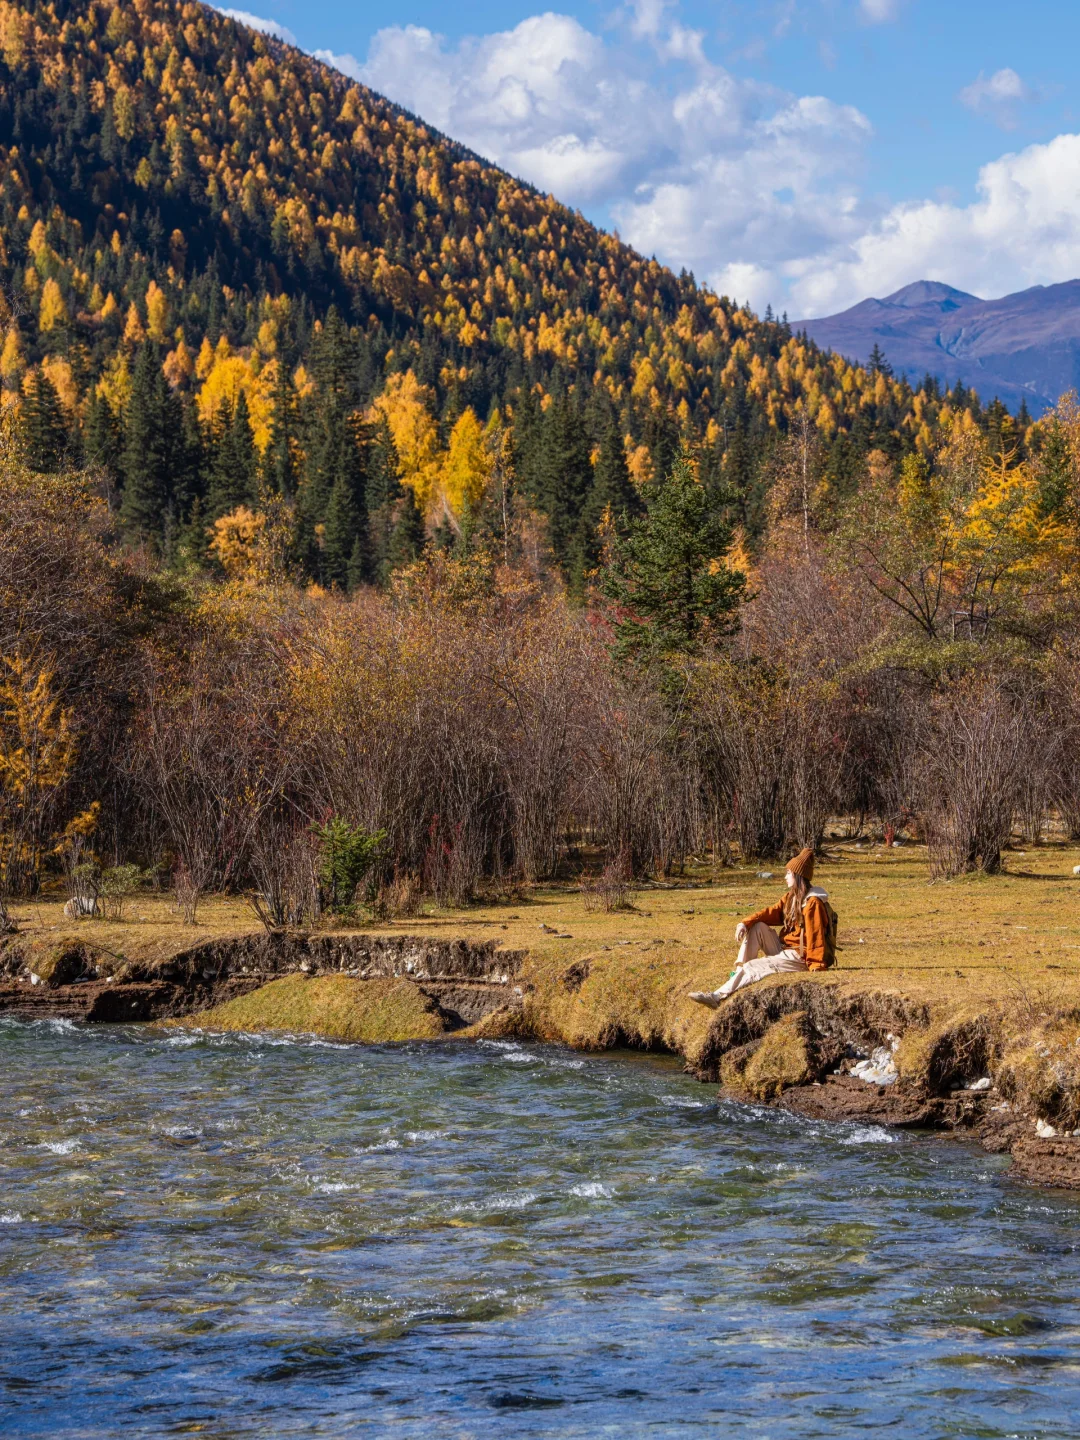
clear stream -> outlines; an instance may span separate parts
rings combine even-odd
[[[11,1436],[439,1436],[654,1436],[853,1437],[1075,1437],[1080,1431],[1080,1204],[1066,1194],[1025,1188],[1007,1177],[1003,1161],[953,1141],[855,1126],[827,1127],[757,1108],[722,1102],[669,1061],[626,1055],[591,1057],[513,1044],[436,1044],[368,1049],[312,1042],[4,1022],[0,1033],[0,1433]]]

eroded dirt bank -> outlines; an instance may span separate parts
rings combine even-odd
[[[126,960],[94,945],[92,941],[45,944],[12,938],[0,952],[0,1012],[25,1018],[63,1017],[95,1024],[170,1019],[210,1011],[247,996],[287,976],[344,977],[362,986],[367,981],[397,979],[420,991],[440,1021],[440,1032],[461,1029],[509,1002],[525,952],[498,949],[495,942],[359,935],[249,935],[212,940],[162,959]],[[290,1028],[288,1014],[281,1014],[281,1028]]]
[[[770,981],[740,994],[713,1013],[685,1001],[686,975],[657,958],[601,953],[555,969],[523,950],[501,950],[494,940],[437,940],[421,936],[324,935],[248,935],[210,941],[158,960],[123,960],[86,941],[48,945],[14,937],[0,950],[0,1012],[28,1018],[62,1017],[85,1022],[162,1021],[225,1029],[305,1029],[347,1040],[380,1041],[438,1038],[533,1038],[593,1049],[626,1046],[682,1054],[692,1074],[734,1096],[825,1120],[855,1120],[966,1133],[994,1152],[1011,1152],[1017,1173],[1036,1183],[1080,1187],[1080,1012],[1018,1014],[1001,1009],[935,1005],[888,990],[848,990],[832,976]],[[889,1083],[873,1083],[852,1072],[869,1068]]]

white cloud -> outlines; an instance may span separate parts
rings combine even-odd
[[[787,266],[785,275],[801,315],[825,314],[871,294],[882,295],[919,278],[942,280],[981,295],[999,295],[1032,285],[1055,283],[1076,277],[1080,252],[1080,134],[1062,134],[1046,144],[1036,144],[993,161],[980,169],[976,200],[965,206],[933,201],[897,205],[844,246],[836,246]]]
[[[248,27],[281,40],[291,45],[297,45],[296,38],[288,28],[273,20],[261,17],[242,10],[222,7],[213,7],[219,9],[220,13]]]
[[[975,81],[960,91],[959,98],[962,104],[975,113],[988,118],[1007,129],[1014,128],[1017,122],[1017,110],[1019,105],[1037,99],[1035,92],[1025,83],[1014,69],[1006,67],[987,77],[981,72]]]
[[[901,0],[859,0],[859,10],[862,17],[868,23],[876,24],[889,22],[896,18],[900,10]]]
[[[680,26],[656,0],[638,0],[627,27],[651,51],[647,67],[615,41],[606,43],[572,18],[549,13],[525,20],[512,30],[451,45],[422,27],[392,27],[376,34],[366,59],[322,56],[481,153],[568,202],[610,215],[630,243],[763,305],[780,297],[779,266],[847,238],[858,199],[849,176],[858,170],[871,127],[858,110],[818,97],[801,97],[734,75],[706,61],[699,35]]]
[[[634,182],[663,147],[649,116],[654,102],[646,83],[613,67],[603,42],[572,18],[549,13],[524,20],[512,30],[451,45],[421,26],[391,27],[375,35],[365,63],[346,70],[468,146],[570,203],[601,203]]]

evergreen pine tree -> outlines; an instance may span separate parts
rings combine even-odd
[[[326,388],[317,395],[316,410],[308,432],[303,476],[297,494],[297,546],[310,571],[328,583],[346,584],[346,570],[357,539],[361,541],[361,550],[367,554],[366,498],[365,491],[368,432],[356,415],[345,410],[345,399],[335,390],[332,370],[327,373]],[[334,573],[326,570],[327,560],[325,528],[320,541],[320,528],[330,523],[329,509],[336,490],[333,553],[328,557]],[[340,527],[350,525],[348,533]]]
[[[420,555],[424,547],[425,535],[423,516],[416,502],[415,494],[410,487],[404,487],[404,495],[398,504],[394,526],[391,533],[387,550],[386,567],[387,574],[414,562]]]
[[[584,574],[595,569],[600,559],[602,543],[600,533],[605,516],[610,515],[616,534],[625,534],[631,520],[640,514],[644,508],[641,496],[631,480],[617,417],[613,412],[610,416],[602,438],[591,490],[582,509],[578,541],[582,570]]]
[[[350,593],[359,587],[367,579],[368,569],[368,559],[360,536],[358,533],[354,541],[347,568],[346,579],[346,588]]]
[[[616,542],[612,562],[603,576],[602,590],[626,615],[616,626],[617,652],[622,659],[643,660],[698,653],[706,643],[728,633],[745,588],[744,577],[723,562],[732,540],[731,528],[713,508],[704,487],[698,483],[687,455],[681,455],[667,478],[653,487],[646,514],[632,523],[625,539]]]
[[[254,506],[257,501],[257,459],[245,394],[241,389],[231,412],[224,416],[213,439],[209,483],[207,490],[205,516],[210,523],[240,506]]]
[[[871,373],[875,375],[881,374],[887,378],[892,378],[893,370],[879,344],[875,340],[868,362],[868,367]]]
[[[267,492],[291,497],[296,489],[296,472],[295,449],[298,427],[297,407],[295,386],[286,366],[279,360],[273,402],[269,441],[263,456],[262,467],[263,483]]]
[[[389,428],[384,418],[375,430],[368,453],[368,470],[366,482],[366,495],[371,574],[376,583],[384,584],[388,578],[390,545],[405,495],[399,476],[399,460]]]
[[[130,399],[125,417],[122,464],[123,488],[120,510],[122,524],[129,538],[158,545],[162,541],[166,508],[170,498],[171,469],[179,437],[171,420],[176,420],[167,383],[161,371],[156,345],[146,344],[140,349],[133,371]]]
[[[593,476],[588,440],[583,424],[568,397],[564,395],[554,399],[545,414],[537,480],[538,501],[548,519],[551,547],[565,575],[572,580],[580,576],[581,563],[579,523],[583,506],[592,486]]]
[[[650,407],[644,429],[643,440],[649,450],[654,476],[660,477],[668,475],[680,453],[681,439],[678,426],[674,416],[669,409]]]
[[[1067,437],[1060,423],[1052,422],[1039,458],[1039,508],[1043,518],[1058,518],[1066,511],[1070,493],[1072,471]]]
[[[334,481],[324,518],[321,568],[324,582],[343,589],[350,589],[349,574],[355,551],[359,550],[362,562],[363,549],[360,544],[359,519],[352,489],[344,475],[339,475]],[[359,578],[354,575],[354,585]]]
[[[90,391],[84,430],[83,450],[87,464],[103,472],[114,486],[119,483],[123,443],[123,432],[115,417],[109,403],[99,394],[96,384]]]
[[[26,464],[30,469],[43,473],[54,473],[61,468],[68,448],[69,439],[62,408],[55,387],[42,369],[35,369],[29,375],[20,412],[22,450]]]

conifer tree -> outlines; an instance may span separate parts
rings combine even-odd
[[[587,573],[595,569],[601,554],[600,530],[606,516],[610,516],[616,534],[625,534],[631,521],[640,514],[644,508],[641,496],[631,480],[622,437],[616,415],[612,413],[605,428],[596,465],[592,488],[583,507],[578,541],[583,572]]]
[[[125,531],[131,539],[159,544],[162,539],[166,507],[171,497],[170,482],[172,466],[180,439],[177,423],[178,416],[158,360],[157,346],[148,343],[140,348],[133,371],[130,398],[125,419],[122,465],[123,485],[120,513]]]
[[[85,459],[88,464],[103,471],[114,485],[119,482],[123,444],[123,432],[114,415],[111,407],[94,386],[90,393],[84,429],[83,446]]]
[[[35,369],[28,377],[20,414],[22,447],[25,460],[29,468],[44,473],[53,473],[60,469],[68,447],[69,439],[62,408],[55,387],[42,369]]]
[[[388,423],[382,417],[375,429],[368,452],[368,471],[366,479],[366,496],[371,576],[377,583],[384,584],[389,574],[391,540],[400,517],[405,490],[401,483],[398,457]]]
[[[240,506],[253,506],[257,500],[257,459],[246,398],[242,389],[231,411],[224,416],[213,441],[209,482],[207,489],[205,516],[210,523]]]
[[[537,477],[537,499],[548,520],[551,547],[567,578],[579,577],[582,563],[579,524],[583,506],[592,486],[593,476],[588,440],[582,421],[566,395],[555,398],[545,413]]]
[[[1051,425],[1039,458],[1039,511],[1044,518],[1057,518],[1065,513],[1070,495],[1072,476],[1072,468],[1067,436],[1060,423],[1055,422]]]
[[[346,410],[346,397],[341,388],[341,371],[331,364],[335,351],[325,352],[324,388],[317,393],[315,411],[308,430],[303,477],[297,493],[297,546],[312,572],[327,583],[346,584],[346,571],[358,539],[362,554],[368,554],[365,492],[368,433],[356,414]],[[333,501],[333,547],[328,553],[325,527],[320,545],[318,528],[331,525],[330,507]]]
[[[413,491],[406,487],[404,495],[398,503],[395,521],[389,540],[385,567],[387,576],[393,571],[414,562],[420,555],[424,547],[425,535],[424,522]]]
[[[698,482],[687,454],[680,456],[668,477],[653,486],[646,514],[632,523],[626,538],[615,543],[612,560],[602,579],[602,592],[618,607],[621,617],[616,623],[617,653],[621,658],[641,662],[699,653],[705,645],[729,632],[745,589],[745,577],[729,568],[724,561],[732,540],[731,528],[713,508],[705,488]]]
[[[298,433],[298,421],[295,385],[284,363],[279,362],[275,387],[269,440],[263,456],[262,467],[263,484],[267,492],[291,497],[296,489],[296,467],[295,450]]]
[[[338,475],[332,487],[323,523],[321,570],[324,582],[343,589],[354,588],[363,575],[363,548],[360,544],[360,521],[352,488],[344,475]],[[355,558],[360,560],[360,575],[356,575]],[[354,573],[350,587],[350,568]]]

